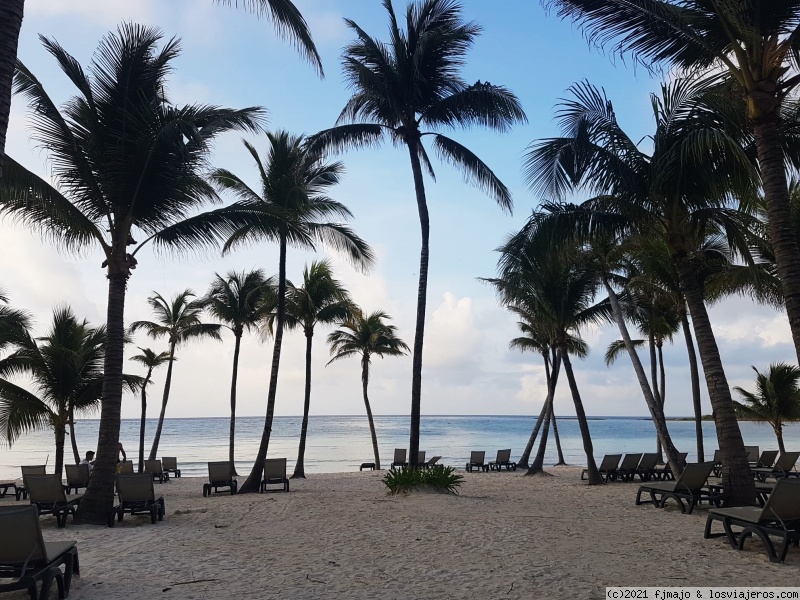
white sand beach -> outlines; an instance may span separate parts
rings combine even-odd
[[[792,547],[785,565],[771,564],[757,541],[749,542],[744,552],[733,551],[724,539],[703,540],[704,506],[685,516],[673,504],[664,510],[633,505],[637,484],[616,483],[592,488],[579,481],[579,468],[552,468],[553,477],[524,477],[522,472],[467,473],[459,496],[417,492],[401,496],[388,496],[379,472],[312,475],[306,480],[291,480],[291,493],[201,496],[202,478],[179,478],[155,487],[166,498],[166,520],[153,526],[146,516],[128,517],[114,528],[72,524],[59,531],[52,516],[40,519],[46,540],[78,540],[82,575],[74,580],[70,598],[87,600],[175,598],[186,599],[237,597],[297,599],[458,599],[603,598],[606,585],[717,586],[794,586],[800,579],[800,550]],[[28,597],[24,592],[3,595],[9,600]]]

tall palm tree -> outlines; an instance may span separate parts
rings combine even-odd
[[[135,361],[147,368],[147,374],[142,384],[141,391],[141,412],[139,438],[138,471],[140,473],[144,472],[144,452],[146,419],[146,409],[147,405],[146,390],[147,386],[151,381],[152,371],[165,363],[169,362],[170,356],[168,352],[163,351],[157,354],[149,348],[140,348],[141,354],[133,356],[129,359]]]
[[[62,474],[66,428],[73,420],[75,414],[91,412],[97,408],[101,397],[103,378],[102,368],[106,328],[91,328],[86,320],[79,321],[68,306],[55,309],[49,332],[38,340],[28,336],[21,340],[16,351],[0,361],[0,433],[12,445],[21,434],[40,429],[52,429],[55,437],[55,473]],[[26,376],[32,380],[36,392],[32,392],[8,380],[15,376]],[[124,376],[125,384],[133,391],[141,381],[138,377]]]
[[[332,357],[328,364],[340,359],[361,355],[361,376],[363,397],[369,424],[374,456],[375,468],[380,469],[380,458],[374,421],[368,395],[371,359],[374,355],[382,358],[386,356],[405,356],[410,348],[397,335],[395,326],[385,323],[392,318],[383,311],[375,311],[367,315],[362,310],[354,310],[349,319],[342,322],[340,328],[330,333],[327,339]]]
[[[156,458],[171,386],[171,382],[176,348],[192,340],[207,338],[221,340],[219,333],[220,325],[201,322],[200,318],[206,306],[205,299],[191,299],[196,296],[189,288],[175,295],[169,302],[156,292],[148,298],[148,302],[155,316],[155,321],[135,321],[128,327],[131,334],[141,331],[145,331],[150,338],[157,339],[166,336],[168,343],[168,363],[160,414],[149,456],[149,461]]]
[[[285,325],[287,329],[302,328],[306,339],[304,409],[301,429],[298,456],[292,478],[305,478],[304,469],[304,459],[311,392],[311,363],[313,335],[316,325],[330,325],[347,319],[353,307],[349,293],[339,281],[334,279],[330,262],[325,260],[313,262],[304,269],[302,286],[296,287],[287,281],[286,316]]]
[[[25,311],[8,306],[9,298],[4,290],[0,287],[0,351],[4,350],[18,341],[27,339],[27,332],[31,326],[31,316]]]
[[[118,455],[125,331],[124,312],[127,281],[137,264],[135,254],[151,240],[168,248],[181,248],[184,242],[176,233],[162,240],[159,235],[217,196],[203,177],[212,141],[223,132],[238,129],[259,130],[264,112],[254,108],[238,110],[201,105],[174,106],[168,102],[167,76],[179,51],[179,41],[173,38],[158,48],[163,35],[157,28],[125,23],[102,40],[87,71],[54,40],[42,40],[79,92],[59,110],[34,75],[20,63],[15,78],[15,90],[30,101],[33,136],[46,150],[59,191],[14,162],[7,158],[0,196],[0,215],[7,215],[46,235],[61,247],[74,250],[100,247],[105,260],[102,265],[108,280],[107,337],[104,369],[104,385],[97,450],[92,480],[77,512],[80,520],[104,524],[113,502],[115,469]],[[133,236],[145,235],[144,241],[137,243]]]
[[[247,272],[230,271],[224,278],[217,273],[204,299],[208,312],[234,334],[235,342],[232,371],[230,404],[231,412],[229,431],[229,461],[234,466],[235,456],[234,448],[237,380],[241,340],[244,332],[257,329],[268,315],[274,311],[275,305],[274,283],[273,278],[266,278],[262,270],[258,269]]]
[[[708,238],[726,241],[729,251],[749,260],[749,230],[755,218],[731,205],[733,193],[754,198],[757,176],[749,156],[741,149],[741,129],[719,110],[723,107],[712,81],[677,80],[663,86],[661,97],[653,96],[652,104],[656,130],[652,138],[652,152],[648,154],[626,135],[617,122],[613,107],[603,92],[586,83],[572,86],[573,99],[565,100],[558,115],[565,136],[534,143],[526,159],[527,177],[532,188],[550,197],[563,197],[566,193],[580,189],[596,194],[578,207],[555,207],[548,218],[573,235],[578,231],[584,238],[607,244],[635,235],[664,241],[679,277],[680,287],[692,317],[692,323],[716,420],[717,436],[726,466],[722,475],[728,501],[734,504],[751,503],[755,493],[729,388],[704,299],[704,288],[697,274],[703,263],[702,250]],[[644,392],[648,385],[631,345],[629,350]],[[606,267],[603,280],[613,306],[618,303]],[[623,340],[630,341],[619,309],[614,309]],[[662,438],[668,456],[672,453]]]
[[[767,422],[773,427],[781,453],[785,452],[782,427],[785,421],[793,421],[800,420],[800,369],[794,365],[778,362],[770,365],[768,373],[761,373],[756,368],[752,367],[756,374],[756,392],[750,392],[738,387],[733,388],[740,395],[743,402],[736,402],[735,407],[738,414],[742,417]]]
[[[405,30],[401,29],[390,0],[382,0],[390,20],[390,41],[386,43],[371,37],[351,19],[345,21],[357,38],[344,49],[343,72],[354,93],[339,116],[336,127],[321,132],[314,137],[314,145],[335,150],[376,144],[388,137],[393,143],[405,145],[409,153],[422,235],[415,335],[413,350],[410,437],[410,461],[413,466],[418,457],[421,401],[421,380],[429,253],[429,216],[423,174],[423,168],[433,177],[433,168],[422,142],[423,136],[430,136],[434,148],[441,158],[462,170],[469,181],[476,184],[494,198],[503,209],[511,211],[512,203],[510,192],[488,166],[471,151],[451,138],[427,129],[480,126],[506,132],[514,123],[526,121],[525,115],[516,97],[506,88],[479,81],[469,86],[459,73],[466,60],[466,54],[481,30],[479,24],[463,21],[460,4],[453,0],[426,0],[409,4],[406,11]]]
[[[800,247],[792,221],[782,136],[782,104],[800,82],[797,66],[797,53],[800,46],[800,0],[548,0],[562,18],[571,18],[586,28],[591,43],[611,44],[616,51],[632,54],[642,61],[665,62],[685,70],[720,68],[740,87],[754,138],[777,264],[794,344],[800,359]]]

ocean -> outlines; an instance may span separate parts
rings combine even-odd
[[[441,463],[463,468],[471,450],[486,450],[487,461],[493,459],[498,449],[512,448],[512,459],[517,459],[526,445],[535,421],[533,416],[423,416],[421,420],[420,449],[427,450],[427,457],[442,455]],[[310,416],[305,459],[305,474],[353,471],[362,463],[374,461],[366,415],[354,416]],[[207,461],[228,459],[228,417],[213,418],[167,418],[164,423],[158,456],[176,456],[184,476],[207,476]],[[589,417],[595,457],[608,453],[653,452],[656,446],[654,427],[648,417]],[[19,465],[54,464],[54,445],[52,432],[42,431],[22,436],[12,447],[0,446],[0,479],[19,478]],[[391,462],[394,448],[408,448],[409,417],[405,416],[376,416],[375,421],[382,465],[385,469]],[[259,445],[264,422],[263,417],[239,417],[236,426],[236,463],[239,474],[247,474]],[[297,453],[301,417],[275,417],[269,449],[269,457],[287,457],[289,473],[293,468]],[[586,465],[577,420],[565,417],[558,420],[563,451],[568,464]],[[770,425],[743,421],[740,425],[746,445],[757,445],[764,449],[777,449],[777,443]],[[697,460],[693,421],[669,421],[668,427],[678,450],[689,452],[689,461]],[[79,420],[76,425],[76,436],[81,454],[94,449],[99,420]],[[123,419],[121,427],[121,439],[130,460],[137,460],[139,419]],[[800,448],[800,422],[784,426],[784,438],[788,449]],[[706,458],[710,458],[717,445],[713,422],[703,422]],[[148,418],[145,454],[149,451],[157,420]],[[553,464],[557,457],[551,431],[545,463]],[[69,439],[65,451],[65,463],[73,459]]]

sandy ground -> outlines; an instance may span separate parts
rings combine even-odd
[[[758,542],[749,542],[744,552],[735,551],[722,539],[703,540],[706,508],[682,516],[674,504],[663,510],[633,504],[637,484],[614,483],[592,488],[579,481],[579,470],[572,467],[552,468],[553,477],[524,477],[521,472],[467,473],[459,496],[417,492],[402,496],[387,495],[379,472],[313,475],[306,480],[291,480],[291,493],[201,496],[202,479],[180,478],[155,487],[166,498],[166,519],[152,526],[146,516],[128,517],[114,528],[73,524],[70,518],[65,529],[57,529],[54,517],[41,517],[45,540],[78,540],[82,576],[73,581],[71,599],[187,599],[236,597],[298,599],[429,599],[458,599],[603,598],[606,585],[715,586],[794,586],[800,581],[800,549],[791,548],[786,564],[772,565]],[[7,600],[27,598],[24,592],[2,595]]]

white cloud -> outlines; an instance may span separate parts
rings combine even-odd
[[[119,2],[104,0],[37,0],[26,4],[26,18],[31,16],[58,19],[63,18],[77,18],[90,23],[107,27],[115,27],[120,21],[150,22],[155,20],[156,15],[164,11],[164,2],[157,3],[153,0],[138,0],[134,2]]]

